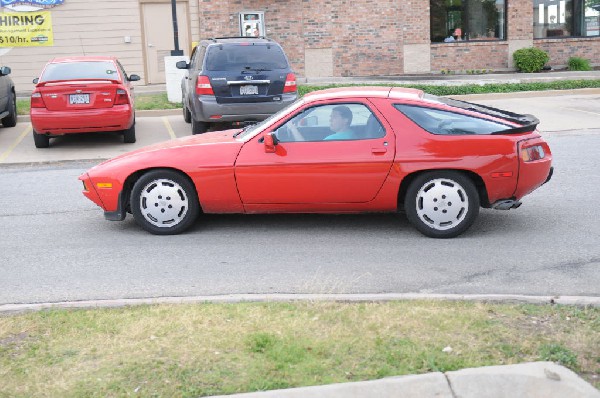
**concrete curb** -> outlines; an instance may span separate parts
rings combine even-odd
[[[241,294],[174,297],[135,298],[73,301],[38,303],[9,303],[0,305],[0,313],[15,313],[48,309],[91,308],[108,308],[141,305],[164,304],[222,303],[263,302],[320,301],[357,302],[381,302],[403,300],[442,300],[510,303],[545,304],[552,304],[600,307],[600,297],[586,296],[541,296],[490,294],[475,294],[471,295],[455,294],[389,293],[382,294]]]
[[[535,362],[523,364],[475,368],[443,373],[438,372],[421,375],[413,375],[387,378],[371,381],[334,384],[329,385],[228,395],[233,398],[363,398],[371,397],[386,398],[416,397],[423,398],[482,398],[521,398],[530,397],[561,398],[565,397],[576,398],[600,398],[600,392],[569,369],[551,362]],[[227,396],[214,396],[211,398],[224,398]]]

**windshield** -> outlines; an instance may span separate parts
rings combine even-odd
[[[265,127],[269,125],[273,121],[277,120],[283,117],[287,114],[290,114],[292,110],[299,107],[303,103],[302,99],[298,99],[293,103],[274,114],[270,116],[266,119],[256,124],[246,127],[236,138],[243,140],[249,137],[253,136]]]
[[[39,80],[41,81],[74,80],[97,79],[120,80],[120,78],[115,64],[111,61],[87,61],[83,62],[55,63],[48,64]]]
[[[206,69],[210,71],[252,70],[261,69],[259,70],[288,69],[288,64],[282,49],[278,46],[270,44],[256,44],[252,45],[232,44],[214,46],[210,47],[206,62]]]

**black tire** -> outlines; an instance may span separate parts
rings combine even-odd
[[[131,127],[123,131],[123,142],[126,143],[134,143],[136,142],[135,125],[135,118],[134,121]]]
[[[143,175],[135,184],[130,195],[130,204],[133,216],[137,224],[150,233],[158,235],[167,235],[178,234],[189,228],[198,218],[200,211],[197,193],[193,184],[187,177],[177,172],[169,170],[155,170]]]
[[[48,136],[43,134],[38,134],[34,129],[33,132],[33,136],[36,149],[37,148],[48,148],[49,146],[49,138]]]
[[[465,232],[474,222],[479,212],[480,203],[478,191],[472,181],[465,175],[459,172],[451,171],[432,171],[420,175],[412,182],[407,191],[404,203],[406,215],[411,224],[421,233],[431,238],[453,238]]]
[[[184,121],[187,123],[191,123],[192,119],[191,113],[190,111],[185,104],[185,101],[183,104],[183,113]]]
[[[192,118],[191,120],[192,128],[192,133],[193,135],[205,133],[208,129],[209,125],[207,122],[198,121]]]
[[[9,114],[5,117],[1,119],[2,125],[5,127],[12,127],[16,126],[17,122],[17,115],[16,98],[15,94],[11,92],[10,98],[8,100],[8,110]]]

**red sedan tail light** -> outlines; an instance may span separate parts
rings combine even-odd
[[[196,88],[196,94],[199,95],[214,95],[214,92],[211,84],[209,80],[208,76],[200,75],[198,78]]]
[[[296,77],[294,73],[288,73],[286,79],[284,86],[283,92],[285,93],[289,93],[296,92],[297,90]]]
[[[128,98],[126,90],[122,89],[117,89],[115,102],[113,103],[116,105],[125,105],[129,104],[129,98]]]
[[[46,107],[42,97],[41,93],[37,92],[33,92],[31,96],[31,108],[44,108]]]

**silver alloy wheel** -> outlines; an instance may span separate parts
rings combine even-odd
[[[143,216],[149,223],[158,227],[172,227],[180,223],[185,217],[189,209],[189,202],[185,191],[179,184],[172,180],[168,179],[159,179],[149,182],[142,190],[139,198],[140,209]]]
[[[419,190],[416,197],[416,208],[417,214],[423,223],[434,229],[442,231],[450,229],[455,227],[463,221],[467,215],[469,206],[469,201],[468,196],[465,190],[460,184],[453,180],[445,178],[438,178],[427,181]]]

